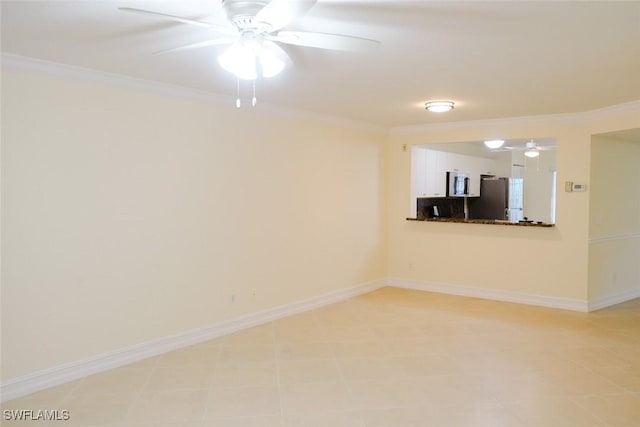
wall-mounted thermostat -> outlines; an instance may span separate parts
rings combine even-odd
[[[587,187],[586,184],[575,183],[571,181],[566,181],[565,184],[565,192],[585,192]]]

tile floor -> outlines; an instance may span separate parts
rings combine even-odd
[[[640,427],[640,299],[588,314],[392,288],[384,288],[365,295],[83,379],[2,404],[4,409],[67,409],[72,419],[67,422],[12,422],[4,425],[135,427],[203,427],[207,426],[302,427],[326,426],[407,427],[411,426],[546,427]]]

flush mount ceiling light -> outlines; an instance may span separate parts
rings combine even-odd
[[[496,139],[497,140],[488,140],[484,141],[485,146],[491,149],[496,149],[502,147],[505,141]]]
[[[428,111],[433,112],[445,112],[449,111],[454,108],[454,102],[452,101],[430,101],[425,104],[425,107]]]
[[[540,154],[538,150],[534,149],[527,149],[524,154],[526,157],[533,158],[540,156],[538,155]]]

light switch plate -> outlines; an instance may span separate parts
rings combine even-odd
[[[565,184],[565,192],[572,192],[573,190],[573,184],[575,184],[571,181],[566,181]]]
[[[572,181],[566,181],[565,184],[565,192],[585,192],[587,187],[586,184],[576,183]]]

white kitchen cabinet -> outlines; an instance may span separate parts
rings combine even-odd
[[[424,188],[424,197],[446,197],[446,173],[448,169],[450,153],[427,149],[425,155],[426,182]]]
[[[446,183],[447,172],[458,172],[466,174],[470,180],[469,197],[478,197],[480,193],[480,187],[481,175],[490,175],[494,173],[495,167],[494,161],[490,159],[446,152],[417,147],[412,147],[412,189],[413,197],[446,197],[447,193]]]
[[[426,155],[427,149],[415,146],[411,150],[411,176],[412,180],[411,184],[412,194],[412,198],[419,197],[426,197],[427,172],[426,163]]]
[[[490,159],[453,153],[444,153],[447,154],[444,170],[443,168],[442,179],[446,181],[446,172],[451,171],[465,174],[469,179],[470,184],[468,197],[476,197],[480,196],[480,189],[481,175],[488,175],[492,174],[495,167],[494,161]]]

